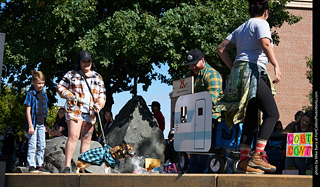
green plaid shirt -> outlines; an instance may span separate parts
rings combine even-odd
[[[204,69],[200,70],[196,76],[195,75],[194,88],[194,93],[199,92],[208,91],[210,94],[212,98],[213,107],[214,107],[217,102],[223,95],[222,82],[222,78],[219,72],[217,71],[213,68],[206,62]],[[220,117],[220,110],[216,110],[212,108],[212,118],[216,119]]]
[[[277,93],[276,92],[270,79],[268,75],[262,67],[256,64],[243,61],[238,61],[234,63],[231,71],[228,82],[228,88],[225,96],[216,103],[215,108],[217,110],[222,111],[223,117],[225,121],[230,130],[234,124],[242,123],[245,117],[246,111],[247,106],[250,99],[256,97],[256,93],[259,81],[261,74],[267,75],[268,79],[267,84],[270,88],[273,95]]]

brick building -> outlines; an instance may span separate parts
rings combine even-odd
[[[280,44],[274,47],[276,57],[280,65],[282,76],[281,82],[276,86],[277,94],[275,97],[280,114],[280,119],[284,127],[294,120],[294,116],[297,111],[302,109],[303,106],[310,106],[307,95],[312,90],[312,86],[306,77],[306,73],[308,69],[306,66],[306,61],[305,57],[311,57],[313,49],[312,42],[312,27],[313,21],[312,15],[313,13],[312,0],[294,0],[286,6],[288,11],[294,15],[303,17],[298,23],[292,25],[284,24],[281,28],[277,29],[280,37]],[[268,72],[271,77],[273,77],[273,66],[268,63]]]
[[[274,45],[275,54],[281,68],[282,78],[281,82],[275,86],[278,94],[274,96],[280,113],[280,120],[285,128],[290,122],[294,120],[294,116],[297,111],[302,110],[302,107],[310,105],[307,96],[312,89],[312,86],[306,76],[307,69],[305,57],[311,57],[313,49],[312,42],[313,35],[312,30],[313,26],[312,17],[313,11],[312,0],[294,0],[287,4],[287,10],[294,15],[303,17],[298,23],[291,25],[285,23],[282,27],[277,29],[280,39],[280,43],[278,46]],[[174,128],[174,107],[177,98],[172,98],[172,93],[170,93],[171,103],[171,128]],[[272,79],[274,74],[273,67],[270,63],[267,65],[268,73]]]

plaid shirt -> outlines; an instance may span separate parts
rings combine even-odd
[[[105,162],[108,167],[112,167],[113,168],[116,166],[117,162],[118,161],[114,158],[113,157],[110,151],[111,147],[108,145],[106,143],[104,147],[99,147],[92,149],[80,154],[78,158],[78,160],[84,161],[85,162],[90,163],[94,165],[98,165],[100,166]]]
[[[231,71],[228,82],[228,88],[226,93],[224,97],[217,102],[215,108],[221,110],[224,118],[229,129],[231,129],[233,125],[243,122],[245,115],[247,106],[250,99],[256,97],[256,93],[259,81],[261,74],[265,74],[268,78],[267,84],[269,87],[273,95],[275,95],[276,91],[273,86],[271,80],[268,75],[262,67],[256,64],[243,61],[238,61],[234,63]]]
[[[57,87],[57,91],[61,98],[66,98],[66,96],[70,96],[72,94],[76,95],[80,100],[84,100],[85,96],[84,94],[83,85],[86,85],[85,81],[80,74],[73,71],[68,71],[64,76]],[[106,101],[105,89],[103,80],[100,74],[92,70],[91,80],[92,79],[91,83],[92,84],[88,83],[91,89],[94,98],[93,99],[90,93],[90,103],[88,103],[90,107],[90,123],[93,124],[95,123],[96,119],[92,106],[96,108],[100,111],[104,106]],[[78,101],[76,108],[73,112],[67,114],[68,118],[77,121],[81,114],[82,109],[84,104]],[[68,104],[67,109],[70,112],[74,106]]]
[[[206,62],[204,69],[200,70],[195,78],[194,85],[194,91],[195,93],[204,91],[208,91],[210,94],[212,98],[213,107],[214,107],[217,102],[223,95],[222,82],[222,78],[219,72],[217,71],[213,68]],[[212,107],[212,118],[216,119],[220,117],[220,111],[213,108]]]
[[[31,107],[31,119],[34,129],[35,127],[37,118],[38,108],[38,101],[36,92],[33,86],[32,86],[30,90],[27,93],[24,103],[27,106]],[[48,98],[47,95],[42,89],[43,101],[43,109],[44,119],[44,123],[46,123],[47,112],[48,110],[47,108],[49,100],[48,102]],[[25,118],[26,122],[26,130],[28,133],[28,127],[29,125],[27,121],[27,118]]]

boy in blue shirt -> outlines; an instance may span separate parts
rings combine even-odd
[[[44,172],[49,173],[43,168],[44,154],[46,145],[45,132],[45,125],[47,114],[48,99],[46,94],[43,89],[45,82],[45,78],[44,74],[40,71],[32,71],[32,82],[33,86],[31,88],[27,93],[24,103],[26,106],[26,130],[28,133],[29,142],[28,140],[28,148],[27,159],[29,167],[29,172],[35,173],[38,172]]]

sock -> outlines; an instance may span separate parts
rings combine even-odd
[[[255,153],[256,152],[263,152],[266,146],[267,142],[267,141],[262,139],[258,139],[256,143]]]
[[[240,147],[240,161],[247,159],[251,158],[250,157],[250,155],[251,147],[247,145],[243,144],[241,144]]]

